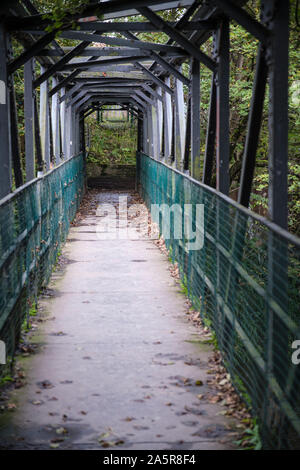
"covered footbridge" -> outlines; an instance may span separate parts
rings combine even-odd
[[[136,187],[149,209],[152,204],[190,206],[193,231],[204,239],[200,247],[191,250],[188,238],[174,236],[174,219],[166,245],[173,261],[178,263],[182,281],[192,304],[213,328],[226,367],[235,388],[257,418],[264,448],[298,448],[300,440],[300,367],[293,359],[295,341],[300,340],[299,319],[299,239],[287,231],[288,121],[288,71],[289,1],[261,0],[260,21],[248,13],[246,0],[211,0],[135,0],[87,2],[81,7],[65,14],[61,20],[37,9],[30,0],[16,0],[0,4],[0,222],[0,339],[5,343],[7,363],[12,360],[19,340],[21,327],[30,307],[28,299],[37,298],[40,289],[48,283],[60,246],[65,240],[85,190],[86,128],[85,120],[90,113],[116,105],[132,114],[137,123]],[[230,197],[230,104],[230,22],[240,24],[258,43],[254,78],[237,200]],[[269,108],[269,174],[268,215],[264,218],[248,209],[256,163],[256,156],[265,98]],[[24,70],[25,164],[21,159],[15,80],[20,70]],[[201,71],[203,67],[211,73],[211,93],[205,142],[201,142]],[[161,43],[138,39],[140,33],[164,33],[167,40]],[[180,9],[181,15],[178,21],[166,21],[160,11]],[[195,208],[198,203],[204,205],[204,223],[199,226]],[[60,46],[59,39],[70,39],[70,46]],[[159,220],[162,228],[166,222],[162,213]]]

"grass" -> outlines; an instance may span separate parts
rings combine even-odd
[[[244,431],[241,439],[235,442],[237,445],[243,448],[243,450],[262,450],[262,443],[259,430],[259,426],[256,418],[253,418],[250,423],[249,427]]]
[[[102,164],[129,165],[135,165],[137,142],[137,136],[136,125],[128,122],[111,123],[109,122],[98,123],[93,117],[88,120],[90,132],[90,145],[88,152],[87,162],[90,163]]]

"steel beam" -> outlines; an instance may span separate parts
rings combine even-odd
[[[46,35],[43,31],[43,37],[36,41],[30,49],[26,50],[18,57],[10,62],[8,66],[8,74],[12,74],[29,60],[35,56],[37,56],[40,50],[41,50],[54,39],[55,35],[55,32],[47,33]]]
[[[184,156],[185,129],[185,118],[184,101],[183,86],[182,81],[176,80],[175,91],[174,95],[175,113],[175,154],[176,168],[180,170],[182,169],[182,165]]]
[[[109,72],[109,66],[113,64],[131,63],[135,61],[149,61],[149,56],[141,55],[137,56],[119,57],[107,59],[91,61],[81,62],[73,62],[65,65],[60,68],[60,70],[67,70],[75,68],[78,69],[90,69],[95,66],[106,66]]]
[[[149,97],[144,93],[140,90],[139,89],[135,89],[134,91],[136,95],[137,95],[141,98],[148,103],[153,106],[155,103],[155,101]]]
[[[179,31],[175,28],[171,26],[155,13],[147,7],[138,8],[138,11],[152,22],[159,30],[164,32],[171,38],[175,41],[184,49],[189,52],[192,56],[196,58],[213,71],[215,70],[215,63],[211,58],[201,51]]]
[[[169,72],[184,83],[188,86],[189,86],[189,82],[188,78],[187,78],[173,66],[158,54],[156,52],[152,51],[153,52],[149,52],[148,59],[149,57],[151,58],[161,65],[165,70]],[[123,33],[124,35],[130,39],[135,40],[139,40],[130,32],[128,31]],[[137,57],[136,60],[140,60]]]
[[[263,25],[250,16],[247,12],[229,0],[213,0],[213,3],[220,8],[225,15],[230,19],[234,20],[242,26],[261,42],[265,43],[269,35],[268,29]]]
[[[211,185],[211,181],[214,162],[215,147],[216,137],[216,77],[214,74],[212,77],[210,97],[209,113],[208,120],[206,138],[205,152],[203,169],[202,182],[207,185]]]
[[[154,50],[166,52],[176,52],[184,56],[186,55],[183,48],[164,44],[148,42],[140,41],[127,40],[122,38],[114,37],[103,36],[99,34],[91,34],[78,31],[67,31],[59,33],[59,37],[63,39],[69,39],[82,41],[89,44],[92,42],[97,42],[106,44],[114,46],[123,46],[127,47],[138,48],[142,50]],[[28,30],[27,33],[34,35],[40,35],[45,33],[41,31]],[[211,59],[207,62],[211,64]],[[203,54],[206,58],[206,54],[200,53]]]
[[[34,118],[35,146],[36,150],[37,168],[37,176],[40,176],[43,172],[45,167],[42,152],[39,121],[39,117],[37,105],[37,100],[36,93],[34,93]]]
[[[157,31],[157,27],[150,22],[107,22],[102,22],[90,21],[88,22],[81,22],[77,24],[78,29],[82,31],[96,31],[97,33],[110,32],[122,32],[126,31],[143,32],[153,32]],[[200,20],[196,21],[191,21],[186,23],[182,29],[184,31],[204,30],[207,31],[211,30],[215,28],[215,23],[211,21],[207,20]],[[168,22],[169,26],[175,27],[177,22]]]
[[[122,56],[128,56],[141,55],[141,50],[136,48],[114,47],[106,47],[102,48],[92,47],[86,47],[84,50],[77,54],[76,53],[76,57],[89,57]],[[39,56],[58,57],[62,56],[56,50],[50,49],[44,49],[39,52]],[[170,51],[163,57],[188,57],[189,55],[186,51],[182,50],[180,53],[176,51]],[[63,52],[67,53],[74,49],[74,48],[68,46],[63,48]]]
[[[194,1],[191,6],[187,9],[180,19],[176,22],[176,29],[178,29],[180,31],[184,26],[190,19],[194,14],[195,12],[199,7],[199,6],[196,1]],[[152,71],[155,69],[156,63],[155,63],[150,67],[150,71]],[[171,40],[170,38],[167,43],[167,44],[171,45],[173,42],[172,38]]]
[[[2,198],[11,192],[12,180],[11,147],[10,149],[10,114],[9,105],[8,82],[7,59],[7,36],[3,24],[0,22],[0,101],[0,127],[1,157],[0,186],[0,198]]]
[[[267,0],[265,4],[274,9],[270,27],[272,33],[271,37],[271,41],[268,48],[269,62],[269,161],[269,215],[272,221],[283,228],[287,228],[288,201],[287,197],[288,147],[288,60],[289,38],[289,2],[271,2]]]
[[[13,77],[14,76],[10,76],[9,83],[9,93],[10,113],[11,135],[11,149],[12,159],[14,174],[15,183],[16,187],[23,186],[23,177],[21,165],[20,151],[19,146],[18,123],[17,109],[16,108],[15,91]]]
[[[188,99],[187,108],[186,129],[185,135],[184,156],[183,167],[183,171],[189,173],[189,169],[191,145],[191,96],[189,96]]]
[[[216,133],[217,139],[217,161],[216,166],[217,186],[217,190],[227,195],[229,194],[230,179],[229,178],[229,159],[230,155],[229,134],[229,23],[227,19],[224,19],[221,23],[219,28],[216,34],[217,38],[217,60],[218,64],[217,71],[217,129]]]
[[[239,191],[238,198],[238,202],[246,207],[248,207],[250,199],[256,159],[256,155],[259,141],[259,135],[261,127],[264,101],[268,70],[265,58],[265,52],[260,44],[256,64],[256,69],[249,115],[243,159]]]
[[[51,109],[51,122],[52,126],[53,144],[53,151],[56,165],[60,163],[60,151],[61,153],[60,146],[59,125],[60,121],[59,116],[59,98],[58,93],[57,93],[52,96]],[[57,80],[54,76],[52,79],[52,87],[55,87],[57,83]]]
[[[100,17],[104,15],[104,19],[108,19],[120,16],[131,16],[136,14],[135,10],[140,7],[145,5],[149,6],[156,5],[156,10],[188,6],[192,4],[194,0],[182,0],[178,1],[170,0],[164,0],[164,3],[159,0],[122,0],[122,3],[118,0],[111,0],[108,2],[101,2],[101,6],[98,2],[89,3],[81,12],[66,14],[64,20],[70,24],[75,20],[96,15]],[[9,17],[8,20],[8,24],[12,29],[28,27],[43,27],[48,26],[49,23],[52,24],[49,20],[44,19],[44,13],[23,18]]]
[[[141,64],[137,62],[135,62],[135,66],[141,70],[147,75],[151,78],[152,81],[162,88],[167,92],[172,95],[173,95],[173,90],[168,86],[161,80],[157,77],[145,67]]]
[[[200,180],[201,176],[200,159],[200,129],[201,125],[200,120],[200,63],[197,59],[193,59],[191,66],[191,176],[195,179]]]
[[[172,135],[172,130],[173,126],[172,124],[174,117],[172,113],[172,102],[170,94],[165,92],[163,97],[164,101],[163,100],[164,126],[164,158],[167,163],[171,155]],[[165,82],[168,87],[170,86],[170,77],[166,77]]]
[[[58,71],[60,70],[62,66],[69,62],[72,58],[76,56],[78,52],[82,51],[87,46],[91,43],[89,42],[83,42],[77,46],[71,51],[64,56],[52,66],[50,67],[46,70],[36,79],[34,83],[34,87],[36,88],[53,75]],[[59,90],[57,89],[56,88],[55,92]]]
[[[162,158],[163,142],[162,144],[163,132],[163,108],[162,101],[158,99],[156,99],[157,116],[158,132],[158,155],[160,160]],[[158,89],[159,92],[161,92],[161,89]],[[157,95],[160,96],[160,94]]]
[[[66,136],[65,123],[66,103],[64,100],[60,105],[60,126],[61,146],[61,157],[65,159],[66,153]],[[64,97],[65,93],[65,87],[60,90],[61,97],[63,95]]]
[[[162,102],[163,102],[163,98],[161,94],[157,93],[157,91],[154,91],[149,85],[142,83],[141,85],[143,89],[145,89],[147,91],[154,97]],[[161,91],[161,90],[159,87],[158,89]]]
[[[26,182],[30,181],[35,178],[35,160],[34,137],[34,92],[33,88],[34,70],[34,59],[31,59],[25,63],[24,70],[24,108],[25,130],[25,153],[26,175]]]
[[[72,86],[70,90],[69,90],[63,94],[61,96],[59,100],[60,104],[61,103],[66,100],[66,99],[70,97],[76,92],[83,86],[83,83],[78,83],[73,86]],[[57,88],[57,81],[56,84],[53,88]]]
[[[48,82],[46,81],[41,84],[40,89],[40,126],[41,142],[42,154],[45,166],[47,172],[50,168],[50,146],[49,123],[49,112],[48,89]],[[45,70],[43,66],[41,66],[41,71],[43,74]]]

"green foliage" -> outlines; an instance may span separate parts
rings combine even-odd
[[[77,29],[78,27],[76,21],[67,21],[68,16],[81,13],[89,2],[89,0],[80,0],[80,2],[77,0],[43,0],[37,2],[41,11],[46,11],[43,16],[43,19],[49,20],[49,25],[44,29],[48,32],[54,31],[58,34],[63,28],[66,24],[73,29]]]
[[[123,122],[119,124],[115,123],[97,123],[96,119],[92,118],[88,118],[88,123],[90,131],[91,143],[87,159],[87,162],[94,163],[103,164],[134,165],[136,156],[136,126],[127,122]]]
[[[299,199],[300,185],[300,164],[290,159],[288,166],[288,210],[289,208],[288,225],[289,231],[296,234],[300,234],[300,203]],[[254,191],[251,197],[250,208],[255,211],[263,215],[267,214],[268,208],[268,188],[269,176],[268,176],[267,168],[262,170],[258,171],[254,179]]]
[[[10,375],[6,375],[0,378],[0,387],[7,384],[8,383],[13,382],[13,377]]]
[[[253,83],[258,45],[258,41],[242,27],[231,20],[230,27],[230,168],[231,189],[236,190],[239,186],[240,176]],[[300,42],[299,27],[296,20],[297,0],[290,0],[289,77],[289,183],[288,187],[289,199],[289,230],[295,233],[299,233],[300,224],[299,179],[300,143],[299,139],[300,117],[300,57],[299,48]],[[257,160],[251,205],[251,209],[267,216],[268,196],[268,107],[269,103],[267,87],[259,145],[257,153]],[[34,4],[49,22],[46,31],[59,31],[68,25],[74,29],[78,29],[78,22],[67,19],[73,15],[80,15],[89,2],[85,0],[33,0]],[[107,146],[103,138],[99,137],[97,142],[92,142],[95,149],[91,149],[90,161],[108,163],[112,161],[117,163],[123,161],[133,163],[132,146],[118,142],[110,152],[105,152]],[[201,64],[201,154],[204,155],[205,147],[205,139],[208,116],[211,81],[211,71]],[[24,169],[24,120],[23,97],[24,86],[23,67],[14,74],[15,83],[22,164]],[[144,41],[165,43],[169,38],[163,31],[137,33],[137,37]],[[166,21],[178,21],[186,9],[178,8],[171,10],[165,10],[158,13]],[[260,9],[260,0],[250,0],[244,7],[251,16],[259,21]],[[211,38],[201,46],[201,50],[211,56],[213,52],[213,43]],[[23,47],[13,39],[13,52],[15,58],[23,51]],[[58,39],[60,46],[76,45],[81,41]],[[190,73],[190,61],[188,60],[182,64],[182,73],[187,77]],[[147,21],[142,15],[129,16],[127,21]],[[188,88],[184,86],[186,104],[188,97]],[[122,17],[113,21],[125,21]],[[118,33],[113,33],[117,37],[124,37]],[[123,148],[122,152],[118,151],[121,143]]]
[[[235,442],[238,446],[240,446],[245,450],[262,450],[262,443],[259,430],[259,426],[255,417],[250,423],[250,426],[244,431],[241,439]]]

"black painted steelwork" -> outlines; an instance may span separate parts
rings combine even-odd
[[[52,77],[56,77],[55,85],[49,92],[49,99],[59,93],[61,103],[66,100],[65,107],[73,106],[64,123],[61,116],[59,133],[63,140],[62,130],[76,122],[75,114],[82,111],[95,91],[92,74],[96,71],[124,71],[124,77],[101,79],[113,93],[102,92],[103,97],[111,99],[115,95],[115,102],[127,96],[133,105],[135,114],[154,105],[154,113],[147,113],[158,120],[159,137],[162,141],[162,121],[166,129],[166,110],[157,107],[157,100],[163,101],[163,93],[170,93],[174,97],[174,87],[166,84],[165,77],[170,76],[181,81],[190,88],[190,99],[185,140],[185,149],[181,148],[182,164],[186,170],[190,168],[193,176],[210,185],[214,166],[216,170],[217,189],[225,194],[229,192],[229,21],[233,19],[260,41],[257,59],[257,69],[249,115],[248,129],[242,167],[239,195],[239,202],[245,206],[249,204],[257,150],[266,82],[270,80],[270,211],[271,219],[283,227],[287,227],[287,130],[288,2],[262,1],[261,21],[256,21],[243,9],[244,1],[215,0],[209,4],[200,5],[192,1],[186,2],[187,9],[178,22],[166,22],[154,11],[159,9],[159,2],[134,1],[119,2],[111,0],[100,5],[96,2],[85,7],[82,15],[100,15],[124,16],[134,8],[149,21],[138,23],[118,22],[113,24],[95,20],[78,24],[80,31],[72,31],[71,22],[78,20],[80,15],[67,15],[60,37],[70,37],[82,40],[76,47],[63,49],[54,39],[55,32],[44,33],[45,27],[51,21],[45,19],[28,0],[20,1],[3,8],[2,29],[6,39],[1,41],[3,70],[5,75],[5,68],[10,76],[21,66],[28,63],[34,56],[43,65],[44,71],[32,81],[34,90]],[[202,176],[200,174],[200,141],[197,133],[200,98],[197,73],[193,72],[190,81],[177,67],[190,56],[194,58],[193,66],[195,70],[196,60],[213,70],[213,84]],[[15,172],[17,185],[22,183],[19,164],[16,125],[11,125],[10,142],[6,141],[5,173],[3,177],[2,196],[10,191],[9,174],[13,165]],[[165,31],[170,41],[160,45],[139,40],[131,31]],[[6,46],[10,30],[15,32],[26,49],[19,57],[9,60]],[[27,130],[25,131],[28,150],[32,147],[32,121],[38,128],[38,122],[26,114],[33,114],[28,90],[25,100]],[[105,49],[104,56],[115,49],[121,56],[99,60],[101,49],[90,46],[95,40],[113,46]],[[112,82],[124,85],[136,69],[135,79],[141,81],[142,88],[136,85],[120,93],[120,87],[114,87]],[[214,54],[212,59],[199,48],[213,33],[214,39]],[[103,37],[99,32],[120,31],[127,39]],[[51,130],[42,126],[40,131],[56,149]],[[158,137],[150,133],[157,127],[156,123],[146,126],[150,134],[143,137],[144,142]],[[35,165],[27,159],[27,179],[32,178]],[[75,58],[94,50],[98,52],[79,62]],[[170,147],[178,145],[183,138],[170,137]],[[3,119],[9,118],[5,103],[2,108]],[[10,119],[14,120],[14,104],[10,103]],[[5,76],[3,81],[7,86],[12,79]],[[168,123],[177,133],[182,131],[173,124]],[[173,8],[176,2],[163,2]],[[26,72],[27,90],[31,89]],[[35,145],[35,154],[39,154],[39,145]],[[45,120],[39,115],[40,127]],[[36,144],[39,130],[35,128]],[[12,91],[7,99],[14,100]],[[153,142],[150,148],[159,148]]]
[[[229,166],[230,160],[230,133],[229,122],[230,22],[235,21],[248,31],[259,42],[240,181],[238,200],[241,205],[248,207],[251,194],[267,82],[269,90],[269,217],[279,230],[287,228],[287,174],[289,1],[261,0],[261,18],[258,22],[245,10],[246,0],[214,0],[207,2],[188,0],[111,0],[104,2],[90,2],[81,13],[67,14],[58,34],[60,38],[76,39],[81,42],[75,47],[61,47],[55,40],[56,31],[44,32],[52,23],[27,0],[16,0],[0,6],[0,131],[1,150],[0,197],[5,197],[16,187],[23,185],[23,171],[20,157],[18,129],[14,87],[14,74],[24,64],[25,88],[25,171],[27,183],[52,166],[85,149],[85,118],[92,112],[117,104],[137,120],[138,136],[138,150],[175,167],[177,171],[183,170],[204,185],[211,186],[216,179],[216,192],[227,198],[230,188]],[[200,85],[201,66],[211,70],[211,92],[205,148],[201,153],[200,128],[201,94]],[[164,31],[169,39],[164,45],[140,40],[133,32]],[[166,22],[156,13],[162,6],[166,9],[180,6],[186,8],[178,22]],[[11,58],[10,36],[12,32],[25,50],[17,57]],[[104,22],[134,14],[141,14],[147,19],[142,22]],[[276,247],[273,240],[269,239],[269,263],[276,267]],[[211,57],[200,48],[213,37],[213,53]],[[284,287],[288,268],[282,263],[280,274]],[[181,65],[187,61],[191,64],[189,77],[184,74]],[[237,260],[240,256],[235,238],[232,249]],[[269,279],[269,292],[275,296],[272,280]],[[105,32],[117,32],[123,35],[103,36]],[[41,66],[41,73],[36,77],[36,62]],[[220,218],[217,222],[217,232],[221,231]],[[186,108],[184,102],[184,92],[188,95]],[[90,16],[92,21],[77,21]],[[269,315],[272,326],[273,316],[270,310]],[[276,352],[276,344],[270,346]],[[75,20],[77,29],[72,26]]]

